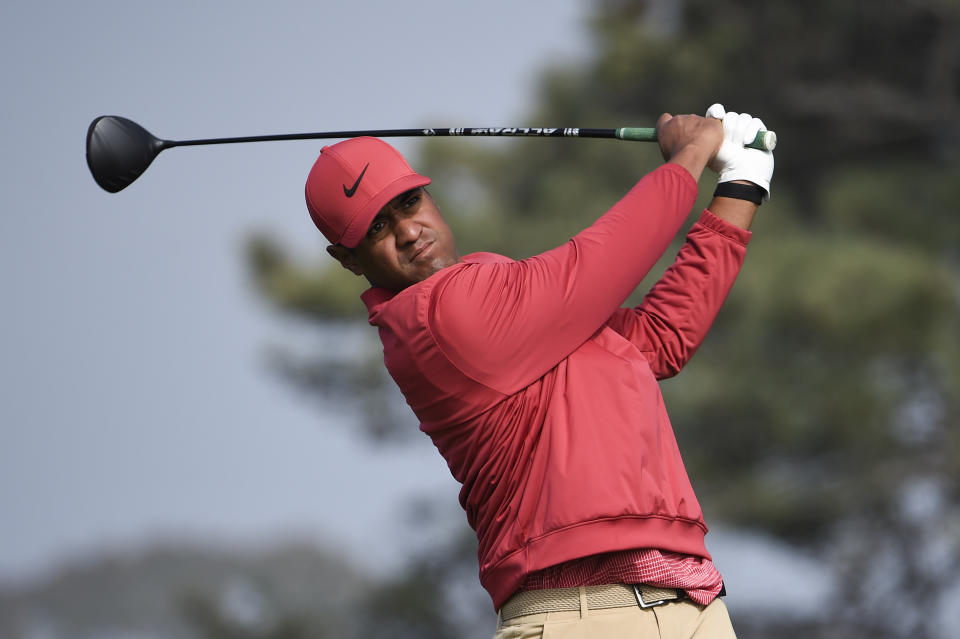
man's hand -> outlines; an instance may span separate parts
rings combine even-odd
[[[665,112],[659,118],[656,125],[658,140],[663,157],[666,161],[682,166],[689,171],[695,180],[699,180],[703,170],[718,152],[724,139],[722,125],[715,119],[689,115],[673,116]]]
[[[761,120],[750,115],[727,112],[721,104],[714,104],[706,111],[707,118],[722,121],[724,137],[719,151],[709,163],[709,167],[719,174],[718,183],[734,181],[747,181],[763,188],[765,192],[764,200],[770,198],[770,183],[774,169],[774,158],[772,152],[745,147],[744,144],[753,140],[759,130],[766,128]]]

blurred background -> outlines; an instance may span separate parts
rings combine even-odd
[[[728,602],[739,637],[955,637],[960,626],[960,74],[960,6],[954,0],[759,2],[675,0],[463,4],[423,2],[4,3],[0,10],[3,215],[0,220],[3,309],[0,337],[0,637],[18,639],[296,639],[310,637],[490,637],[496,618],[476,576],[475,542],[456,500],[458,487],[385,374],[378,341],[358,298],[363,283],[334,266],[304,209],[302,185],[322,141],[169,149],[130,188],[113,196],[96,187],[82,158],[86,127],[99,114],[128,116],[161,138],[181,139],[341,129],[471,126],[650,127],[662,111],[702,113],[712,101],[759,115],[781,136],[771,200],[761,208],[744,270],[700,353],[663,391],[693,481],[712,529],[706,541],[729,587]],[[432,192],[454,227],[461,254],[484,249],[522,258],[559,244],[595,219],[660,160],[656,145],[599,140],[410,140],[395,143],[433,183]],[[707,176],[691,224],[713,190]],[[673,258],[670,251],[634,300]]]

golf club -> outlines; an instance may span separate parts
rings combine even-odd
[[[435,128],[320,132],[186,140],[164,140],[156,137],[134,121],[120,116],[99,116],[89,125],[86,141],[86,156],[88,165],[96,183],[108,192],[115,193],[127,187],[142,174],[161,151],[171,147],[270,141],[361,137],[476,136],[514,136],[604,138],[639,141],[657,141],[656,130],[652,128],[535,128],[527,127],[475,128]],[[776,134],[772,131],[759,131],[755,139],[746,146],[772,151],[776,145]]]

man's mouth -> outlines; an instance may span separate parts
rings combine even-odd
[[[432,240],[423,244],[414,250],[410,257],[410,261],[414,262],[426,257],[432,248],[433,244]]]

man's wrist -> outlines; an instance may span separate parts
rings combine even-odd
[[[718,184],[713,194],[714,197],[722,197],[747,201],[759,206],[763,201],[765,190],[761,187],[751,182],[743,181],[736,181],[734,182],[723,182]]]
[[[712,150],[696,143],[689,143],[676,152],[667,162],[677,164],[683,167],[698,181],[712,156]]]
[[[750,229],[764,192],[763,188],[751,182],[744,180],[738,180],[729,182],[723,182],[718,185],[708,209],[714,214],[729,223],[746,230]],[[730,187],[724,185],[739,186],[745,186],[749,189],[756,189],[759,193],[759,199],[751,191],[749,198],[737,197],[731,193]]]

